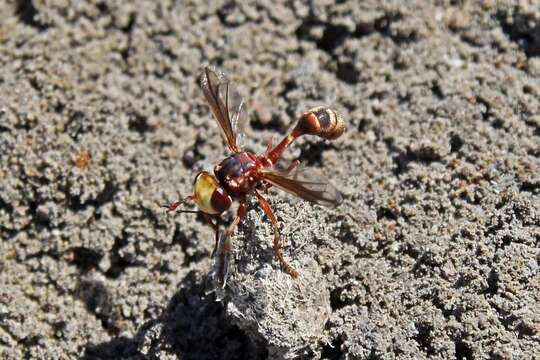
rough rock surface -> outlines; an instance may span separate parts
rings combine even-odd
[[[67,1],[20,0],[0,2],[0,357],[4,359],[37,358],[138,359],[262,359],[266,358],[383,359],[457,358],[530,359],[540,354],[540,10],[537,1],[299,1],[215,2],[205,5],[198,1]],[[271,227],[259,207],[253,206],[234,240],[233,263],[223,303],[206,290],[214,234],[202,219],[191,214],[167,215],[157,205],[189,193],[196,171],[211,167],[227,154],[196,81],[203,65],[217,66],[233,79],[250,105],[250,122],[246,130],[246,147],[262,152],[269,138],[283,136],[301,112],[316,104],[329,104],[342,113],[348,124],[348,134],[333,143],[301,138],[285,155],[326,173],[344,194],[344,203],[336,209],[321,208],[272,191],[270,199],[281,225],[284,257],[303,274],[298,281],[285,276],[273,256]]]

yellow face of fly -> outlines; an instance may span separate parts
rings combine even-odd
[[[196,176],[194,187],[194,199],[200,210],[208,214],[218,214],[224,211],[230,207],[232,200],[223,188],[219,184],[216,178],[210,175],[206,172],[201,172]]]

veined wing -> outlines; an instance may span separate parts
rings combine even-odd
[[[222,74],[218,74],[206,66],[200,79],[200,85],[207,101],[218,124],[230,150],[237,153],[241,151],[237,141],[237,137],[247,119],[247,115],[245,107],[245,103],[239,94],[232,88],[228,79]]]
[[[274,186],[308,201],[326,206],[338,206],[342,201],[342,197],[340,192],[332,185],[323,179],[317,179],[316,176],[306,174],[304,170],[298,172],[294,172],[290,175],[285,172],[267,170],[263,170],[261,174],[264,180]]]

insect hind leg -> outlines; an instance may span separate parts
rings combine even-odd
[[[255,193],[261,207],[270,220],[273,226],[274,234],[274,254],[278,259],[283,270],[293,278],[298,278],[300,274],[293,267],[289,265],[283,257],[281,250],[280,234],[276,218],[270,206],[266,200],[256,191]]]

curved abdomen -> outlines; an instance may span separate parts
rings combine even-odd
[[[293,136],[297,137],[301,135],[315,135],[325,139],[332,140],[336,139],[342,135],[346,130],[345,124],[341,116],[337,112],[330,108],[324,107],[318,107],[311,109],[302,115],[293,131]]]
[[[314,135],[325,139],[332,140],[336,139],[342,135],[346,130],[345,122],[337,112],[330,108],[321,106],[313,108],[306,112],[301,116],[292,132],[288,135],[276,146],[271,150],[266,153],[264,165],[269,166],[274,165],[282,153],[295,139],[303,135]]]

